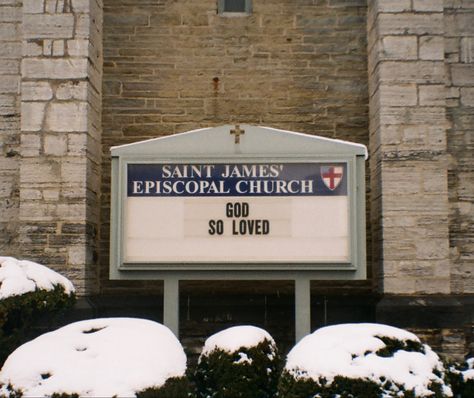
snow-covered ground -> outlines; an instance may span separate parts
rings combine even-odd
[[[44,266],[28,260],[19,260],[12,257],[0,257],[0,299],[4,299],[9,297],[16,296],[35,291],[37,289],[52,290],[57,286],[62,286],[67,294],[74,293],[74,286],[68,279],[56,272]]]
[[[21,346],[9,356],[0,374],[0,383],[10,384],[16,389],[21,389],[26,397],[36,397],[49,396],[55,392],[75,393],[85,397],[134,397],[135,393],[150,387],[158,387],[164,384],[168,378],[184,376],[186,368],[186,356],[180,343],[169,329],[162,325],[148,320],[128,318],[107,318],[77,322],[41,336]]]
[[[429,396],[433,393],[428,389],[428,385],[433,381],[444,384],[441,378],[432,372],[443,369],[438,356],[433,352],[429,346],[424,345],[424,353],[411,351],[400,350],[395,352],[393,356],[386,357],[377,355],[377,351],[384,348],[386,344],[377,336],[383,336],[403,341],[411,340],[419,343],[417,336],[404,330],[380,324],[344,324],[322,328],[305,337],[292,349],[288,355],[285,369],[297,379],[309,378],[317,381],[321,377],[325,377],[329,383],[338,375],[353,378],[369,379],[380,384],[382,380],[388,380],[403,386],[408,390],[414,389],[417,396]],[[449,388],[445,386],[445,392],[448,396],[452,393]]]

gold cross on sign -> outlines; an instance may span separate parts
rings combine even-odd
[[[230,134],[234,134],[235,136],[235,144],[239,144],[240,142],[240,135],[245,134],[245,130],[240,129],[240,126],[237,124],[235,127],[235,129],[231,129],[230,132]]]

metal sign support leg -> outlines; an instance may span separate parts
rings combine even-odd
[[[171,276],[164,279],[164,285],[163,312],[163,323],[174,333],[177,338],[179,338],[179,278]]]
[[[295,279],[295,338],[296,342],[300,341],[303,337],[311,333],[311,305],[310,282],[308,278],[302,277]]]

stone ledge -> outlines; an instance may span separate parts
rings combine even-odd
[[[388,295],[383,297],[376,306],[376,316],[377,322],[384,323],[403,328],[460,328],[472,322],[474,318],[474,296],[433,295],[425,296],[394,296]]]

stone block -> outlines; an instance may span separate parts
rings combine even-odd
[[[383,106],[408,106],[417,104],[417,87],[415,84],[395,85],[381,84],[379,87],[379,92],[380,104]]]
[[[376,11],[379,12],[395,13],[398,12],[410,11],[411,9],[411,0],[385,0],[381,1],[377,1],[376,4]]]
[[[383,36],[390,35],[399,35],[403,34],[414,35],[442,35],[444,32],[444,27],[443,14],[420,14],[405,13],[401,14],[380,14],[378,24],[379,34]]]
[[[8,76],[2,76],[0,79],[0,93],[5,94],[15,94],[19,93],[19,81],[20,77],[18,76],[12,75]]]
[[[7,95],[0,95],[0,115],[4,115],[10,118],[14,115],[18,114],[17,104],[17,100],[16,95],[12,94]],[[0,130],[16,129],[16,125],[14,126],[4,119],[0,125]]]
[[[417,36],[387,36],[382,38],[382,47],[383,53],[382,57],[385,59],[399,59],[404,60],[411,59],[415,60],[418,56]]]
[[[63,83],[58,86],[56,90],[56,98],[60,100],[78,100],[85,101],[87,100],[88,88],[87,82],[83,81],[79,81],[77,82],[71,82]]]
[[[420,278],[416,280],[415,289],[415,293],[424,294],[434,294],[438,293],[445,294],[450,294],[450,287],[449,278]]]
[[[31,188],[31,184],[52,183],[59,183],[61,180],[60,166],[57,162],[49,161],[39,161],[31,157],[27,162],[22,162],[20,172],[21,184],[27,184]]]
[[[455,37],[465,37],[474,36],[474,25],[472,22],[472,13],[456,13],[454,14],[447,14],[445,17],[445,32],[446,36]]]
[[[461,88],[460,93],[461,97],[461,103],[465,106],[474,107],[474,87],[472,88]]]
[[[417,278],[413,278],[405,277],[398,275],[396,275],[390,278],[384,276],[383,283],[383,289],[384,293],[389,294],[412,294],[416,292],[416,282]]]
[[[16,42],[2,42],[0,46],[0,57],[5,58],[17,58],[21,56],[22,50],[20,45]]]
[[[445,68],[443,62],[424,61],[414,62],[405,62],[387,61],[379,64],[379,78],[381,82],[406,83],[416,83],[420,84],[427,83],[444,83],[445,79]]]
[[[42,198],[43,198],[45,202],[56,202],[59,200],[60,194],[60,190],[58,189],[43,189],[42,194]]]
[[[413,0],[413,8],[415,11],[426,12],[443,12],[444,10],[444,0]]]
[[[147,26],[149,23],[149,16],[145,14],[120,13],[119,13],[107,13],[104,17],[104,23],[111,26]],[[162,18],[160,19],[166,18],[166,13],[165,15],[156,16]],[[178,18],[178,16],[175,17]],[[180,17],[179,20],[180,23]]]
[[[24,78],[53,79],[83,79],[87,78],[87,59],[44,59],[28,58],[22,60],[22,74]]]
[[[40,131],[43,123],[46,103],[42,102],[22,102],[21,107],[21,131]]]
[[[474,63],[474,37],[463,37],[461,40],[461,62],[466,63]]]
[[[14,59],[0,59],[0,72],[2,75],[11,74],[19,74],[19,69],[20,64],[18,60]]]
[[[90,18],[91,20],[91,16],[87,14],[78,14],[77,16],[76,14],[76,19],[75,38],[81,39],[82,38],[88,38],[90,37],[91,23]]]
[[[64,41],[62,40],[54,40],[53,43],[52,52],[55,57],[63,56],[65,52],[65,48]]]
[[[72,0],[72,8],[74,13],[89,13],[91,10],[91,0]]]
[[[75,156],[82,156],[86,155],[87,149],[87,135],[82,133],[80,134],[68,134],[68,155]]]
[[[74,31],[74,18],[73,14],[25,14],[23,20],[23,34],[25,39],[51,39],[72,38]]]
[[[67,152],[67,136],[64,134],[55,135],[47,134],[44,137],[44,152],[46,155],[59,156],[64,156]]]
[[[1,6],[0,18],[0,22],[21,22],[22,18],[22,10],[20,7],[8,6],[3,6],[2,8]]]
[[[87,57],[89,53],[89,40],[85,39],[74,39],[72,40],[67,40],[66,47],[67,45],[67,51],[70,56],[77,57]]]
[[[444,239],[432,239],[426,240],[416,239],[416,258],[419,260],[436,260],[445,259],[449,258],[449,243],[447,237]]]
[[[23,101],[46,101],[50,100],[53,96],[53,91],[49,82],[35,81],[37,82],[23,82],[21,85],[21,96]]]
[[[446,99],[448,100],[455,99],[459,99],[460,97],[460,88],[456,87],[445,87],[446,95]]]
[[[67,13],[71,12],[70,1],[68,0],[46,0],[45,7],[45,12],[49,14],[62,13]]]
[[[446,103],[446,91],[444,85],[420,85],[419,88],[420,105],[425,106],[444,106]]]
[[[23,0],[23,12],[26,14],[40,14],[44,12],[44,0]]]
[[[85,183],[86,177],[87,166],[85,165],[86,161],[81,158],[73,158],[71,159],[65,159],[61,164],[61,175],[63,176],[63,180],[67,180],[69,184],[80,183]]]
[[[33,200],[38,200],[42,199],[42,195],[41,190],[37,189],[32,189],[24,188],[20,190],[20,200],[24,201]]]
[[[61,218],[62,220],[67,221],[81,221],[86,219],[86,211],[85,198],[84,203],[64,204],[58,204],[57,216]],[[79,195],[80,193],[83,198],[86,193],[78,188],[76,190]]]
[[[456,86],[474,86],[474,68],[472,65],[464,64],[457,64],[451,66],[452,83]]]
[[[47,111],[45,127],[47,131],[62,132],[87,132],[87,103],[83,102],[69,102],[67,103],[51,103]]]
[[[419,51],[420,59],[425,60],[444,60],[444,38],[441,36],[422,36],[420,38]]]
[[[85,245],[74,245],[76,246],[72,246],[68,247],[68,264],[75,265],[83,266],[86,262],[86,250],[84,246]]]
[[[24,132],[21,136],[21,154],[23,158],[30,157],[34,157],[39,156],[40,151],[41,147],[41,138],[39,134],[24,134]]]
[[[49,57],[53,55],[53,40],[49,39],[45,40],[43,40],[43,55],[46,55],[44,56]]]
[[[2,41],[14,41],[19,39],[20,35],[19,28],[19,24],[14,23],[10,23],[2,22],[4,23],[0,23],[0,37]]]
[[[22,52],[24,57],[30,57],[39,56],[43,54],[43,46],[39,43],[35,41],[23,41],[22,48]]]

